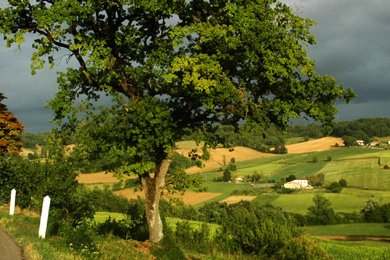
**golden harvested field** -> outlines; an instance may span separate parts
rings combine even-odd
[[[231,204],[236,203],[242,201],[251,201],[257,197],[258,196],[231,196],[221,201],[222,202],[226,202],[227,204]]]
[[[171,194],[167,194],[163,195],[163,198],[167,198],[182,199],[185,205],[194,205],[221,195],[223,194],[221,193],[201,192],[199,193],[191,191],[186,191],[183,195],[179,193]],[[125,197],[131,199],[136,199],[139,195],[139,197],[144,198],[144,192],[140,191],[136,192],[132,189],[125,189],[114,192],[114,193]]]
[[[334,144],[338,143],[339,147],[343,147],[344,145],[342,138],[332,137],[325,137],[320,139],[312,140],[305,142],[289,145],[286,146],[287,149],[289,154],[292,153],[303,153],[308,152],[323,151],[333,149],[337,149]]]
[[[119,182],[119,179],[115,177],[113,173],[102,171],[102,172],[93,173],[87,174],[79,174],[79,177],[78,175],[77,179],[79,183],[88,184],[95,184],[114,183]],[[132,177],[125,177],[126,179]]]
[[[210,155],[210,159],[206,161],[202,161],[205,166],[204,168],[199,168],[195,166],[191,167],[186,170],[186,173],[191,174],[208,171],[214,169],[219,168],[224,166],[224,159],[227,165],[233,157],[236,161],[236,162],[248,160],[258,158],[269,156],[274,156],[274,154],[262,153],[252,149],[246,147],[242,147],[238,146],[239,147],[234,147],[234,151],[231,151],[227,148],[221,148],[213,149],[209,150]],[[178,149],[177,152],[186,156],[187,156],[191,149]],[[201,149],[197,149],[200,151],[201,153]]]

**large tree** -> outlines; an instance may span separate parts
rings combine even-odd
[[[14,155],[18,155],[21,151],[22,144],[20,136],[23,133],[24,127],[12,113],[8,111],[7,106],[1,103],[5,97],[0,91],[0,156],[4,156],[4,153],[8,153]]]
[[[78,66],[73,63],[58,77],[59,91],[50,103],[59,121],[69,115],[65,125],[72,128],[77,121],[74,105],[80,96],[84,99],[82,110],[89,109],[88,101],[95,100],[103,93],[115,96],[114,106],[100,110],[100,116],[87,113],[88,117],[80,129],[85,149],[93,154],[106,157],[108,162],[107,169],[113,169],[126,174],[138,174],[146,197],[146,209],[151,241],[159,241],[163,235],[158,206],[174,150],[174,142],[184,134],[186,129],[199,129],[205,132],[206,145],[213,146],[221,140],[213,133],[217,125],[236,125],[240,122],[263,129],[272,124],[283,128],[287,126],[291,118],[307,117],[331,126],[337,110],[334,105],[338,99],[347,102],[355,96],[352,90],[346,90],[328,75],[321,76],[315,72],[314,62],[307,57],[304,45],[314,44],[315,40],[309,29],[315,22],[297,16],[285,5],[273,0],[217,0],[213,1],[191,0],[64,0],[10,1],[8,6],[0,10],[0,32],[4,35],[8,45],[23,43],[23,35],[28,33],[33,35],[35,52],[32,56],[32,69],[33,73],[47,62],[52,66],[57,62],[74,59]]]

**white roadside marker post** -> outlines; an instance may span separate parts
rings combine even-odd
[[[41,216],[40,222],[39,233],[39,237],[43,238],[43,239],[45,238],[46,230],[47,226],[48,218],[50,203],[50,198],[51,197],[48,196],[44,197]]]
[[[10,207],[10,213],[8,214],[13,215],[14,215],[15,205],[16,190],[14,189],[12,189],[11,192]]]

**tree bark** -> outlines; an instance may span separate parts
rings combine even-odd
[[[160,215],[159,210],[159,204],[161,197],[161,195],[165,185],[165,178],[170,164],[172,160],[170,159],[164,159],[161,163],[158,169],[153,178],[149,176],[140,178],[145,195],[145,206],[146,216],[148,224],[149,230],[149,240],[152,242],[159,242],[163,237],[163,226]]]

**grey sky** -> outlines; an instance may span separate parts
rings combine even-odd
[[[386,0],[282,0],[283,3],[293,4],[300,16],[311,18],[319,24],[311,29],[317,40],[317,45],[308,47],[308,56],[316,62],[317,73],[330,75],[347,88],[352,87],[359,97],[348,105],[338,104],[339,112],[336,117],[338,121],[351,120],[366,117],[389,117],[390,105],[390,57],[390,1]],[[30,75],[30,58],[33,50],[27,45],[23,45],[21,51],[15,48],[5,49],[3,41],[0,41],[0,90],[8,99],[4,102],[8,107],[26,127],[26,132],[34,132],[47,131],[55,125],[49,123],[53,113],[48,109],[44,109],[44,104],[53,97],[57,90],[56,75],[56,70],[63,70],[65,61],[53,70],[46,69],[38,72],[34,77]]]

